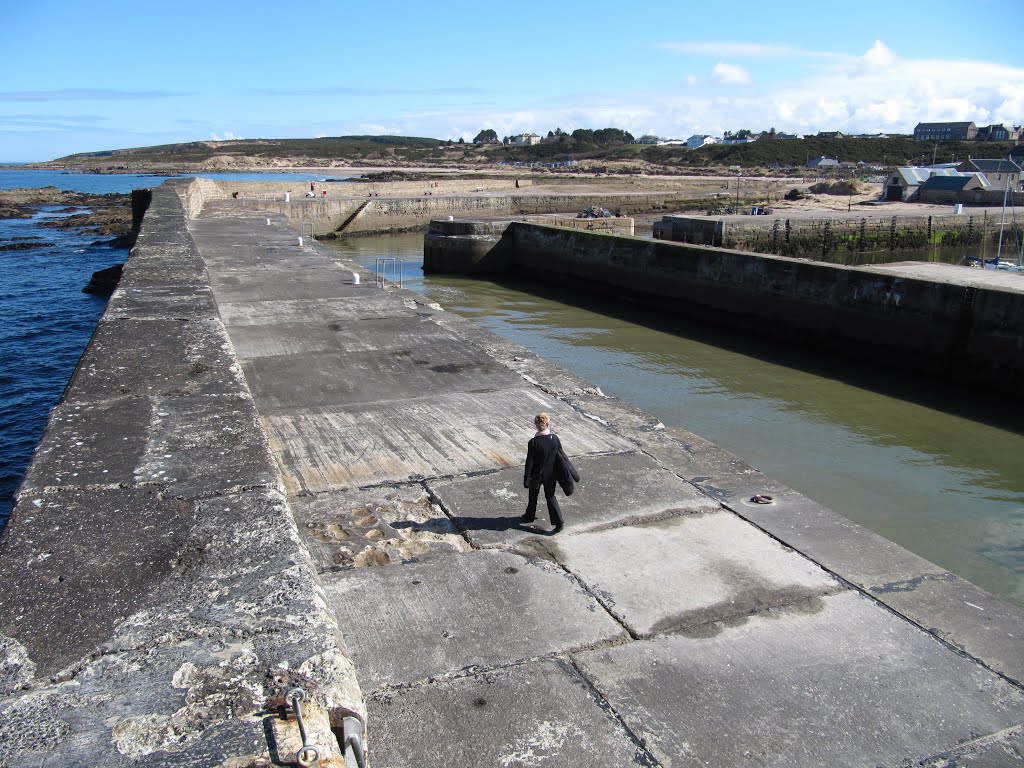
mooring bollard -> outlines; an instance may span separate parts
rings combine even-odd
[[[269,225],[271,224],[271,219],[269,218],[266,219],[266,224]]]
[[[300,236],[298,239],[298,244],[300,247],[303,246],[303,238]]]
[[[360,283],[360,277],[358,273],[354,272],[352,274],[352,284],[355,285],[359,285]]]

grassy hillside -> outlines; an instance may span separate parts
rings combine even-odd
[[[763,139],[750,144],[712,145],[691,151],[685,147],[638,145],[615,139],[602,144],[576,139],[567,134],[534,146],[459,143],[424,137],[382,136],[349,136],[306,139],[267,139],[195,142],[77,154],[54,160],[51,166],[116,169],[163,168],[223,168],[288,164],[329,166],[333,164],[474,166],[498,163],[551,163],[574,159],[582,170],[606,170],[619,172],[722,173],[734,166],[750,171],[782,168],[803,169],[809,159],[824,156],[847,162],[888,168],[908,164],[961,161],[970,157],[1004,158],[1013,144],[994,142],[914,142],[909,136],[880,139],[845,138]]]

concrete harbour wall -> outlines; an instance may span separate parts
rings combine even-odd
[[[323,750],[324,765],[342,765],[337,737],[346,716],[365,720],[365,706],[335,618],[326,608],[308,553],[301,545],[277,466],[211,292],[207,271],[187,229],[188,212],[202,207],[201,182],[157,187],[123,275],[64,394],[51,415],[0,542],[4,576],[0,581],[0,765],[270,765],[271,747],[284,755],[297,751],[298,729],[267,710],[268,701],[297,685],[311,693],[305,724]]]
[[[702,763],[746,767],[753,749],[774,763],[806,768],[829,764],[939,765],[980,755],[986,766],[1022,745],[1022,612],[821,507],[684,429],[669,427],[524,349],[405,291],[349,282],[353,269],[316,244],[295,245],[295,230],[221,201],[196,222],[188,212],[203,210],[203,185],[176,182],[157,188],[123,278],[41,440],[0,546],[0,765],[265,768],[292,764],[301,744],[295,718],[281,718],[282,694],[297,685],[309,693],[304,722],[324,768],[347,766],[338,743],[347,726],[372,733],[381,765],[459,768],[523,763],[539,743],[551,765],[679,765],[699,751]],[[530,433],[528,418],[540,406],[552,412],[586,479],[567,505],[566,531],[555,542],[514,525],[525,497],[515,459]],[[355,537],[329,535],[370,512],[379,559],[354,568],[341,555]],[[535,226],[535,247],[558,248],[552,237],[602,237]],[[699,699],[702,717],[677,717]],[[770,493],[769,506],[748,503],[753,493]]]
[[[850,267],[722,249],[559,229],[532,224],[514,223],[488,253],[461,254],[452,265],[481,272],[526,271],[550,285],[601,292],[617,298],[629,298],[679,314],[853,358],[1008,393],[1019,393],[1024,382],[1024,292],[911,276],[881,267]],[[424,267],[439,272],[450,271],[440,251]]]
[[[625,214],[669,210],[679,193],[667,192],[572,195],[501,194],[502,190],[530,185],[527,181],[505,180],[466,181],[440,180],[435,188],[429,182],[373,184],[353,183],[317,183],[317,195],[326,188],[329,195],[312,198],[303,197],[309,186],[304,182],[226,182],[200,178],[189,182],[183,189],[186,210],[190,218],[199,215],[205,202],[228,200],[239,209],[285,215],[295,227],[311,222],[318,236],[342,230],[345,235],[407,230],[426,229],[431,220],[448,218],[517,217],[553,213],[576,213],[593,205]],[[283,198],[287,190],[289,201]]]

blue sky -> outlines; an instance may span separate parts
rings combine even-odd
[[[44,160],[79,152],[201,140],[391,134],[471,139],[481,128],[493,128],[500,134],[609,127],[676,138],[743,128],[811,132],[822,130],[909,132],[921,120],[1024,123],[1024,4],[971,0],[967,2],[744,2],[582,2],[548,3],[309,0],[305,2],[81,2],[9,2],[0,15],[0,161]]]

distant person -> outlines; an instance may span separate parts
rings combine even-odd
[[[564,453],[558,436],[550,432],[550,415],[542,411],[533,419],[537,432],[529,442],[524,474],[524,487],[529,489],[528,505],[525,513],[519,520],[524,523],[533,522],[536,518],[536,511],[541,486],[543,486],[550,521],[554,528],[554,533],[560,532],[563,528],[564,523],[559,505],[555,494],[557,485],[561,483],[567,495],[572,493],[573,481],[578,482],[580,477]]]

